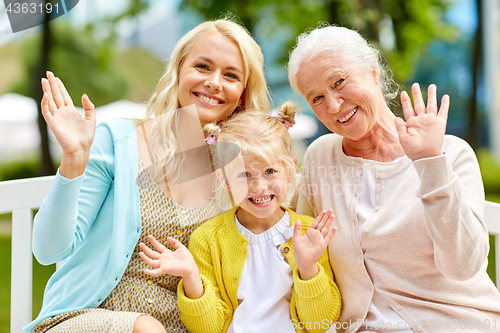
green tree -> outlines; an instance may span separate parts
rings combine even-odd
[[[183,0],[180,8],[192,10],[196,12],[206,19],[215,19],[229,12],[235,14],[247,28],[250,32],[255,32],[255,27],[262,26],[262,31],[269,37],[279,29],[289,29],[287,48],[283,50],[281,60],[284,64],[288,57],[288,53],[295,44],[295,39],[297,35],[315,26],[321,21],[356,29],[378,48],[382,50],[387,61],[394,73],[397,81],[404,82],[410,78],[414,71],[414,66],[420,54],[422,48],[435,38],[442,38],[449,39],[456,36],[456,30],[443,21],[443,16],[449,2],[445,0],[308,0],[294,1],[272,0],[235,0],[217,1],[195,0]],[[394,44],[388,46],[383,40],[389,30],[394,36]]]

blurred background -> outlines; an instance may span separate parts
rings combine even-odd
[[[147,102],[164,70],[173,47],[183,34],[204,20],[231,15],[248,29],[261,47],[265,57],[265,73],[275,107],[289,98],[301,105],[303,111],[290,134],[302,143],[297,145],[299,154],[316,138],[328,131],[316,118],[304,100],[292,92],[287,79],[286,61],[298,34],[317,25],[321,21],[356,29],[382,52],[396,80],[403,90],[408,90],[413,81],[425,86],[436,83],[439,95],[450,94],[451,104],[447,132],[465,139],[474,149],[478,157],[488,200],[500,202],[500,0],[183,0],[80,0],[76,6],[66,14],[43,25],[15,33],[11,30],[6,8],[0,4],[0,181],[54,174],[59,162],[60,150],[48,131],[38,109],[41,96],[40,79],[49,69],[62,79],[77,106],[81,106],[80,97],[86,92],[96,106],[98,122],[117,117],[142,117]],[[8,332],[10,283],[10,216],[0,215],[0,332]],[[39,312],[44,284],[54,267],[35,266],[33,315]],[[395,101],[394,113],[402,115],[399,101]]]

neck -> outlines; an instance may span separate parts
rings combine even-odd
[[[369,129],[366,135],[359,139],[355,140],[344,137],[342,144],[344,152],[347,156],[359,157],[381,162],[389,162],[405,155],[404,151],[400,143],[398,134],[396,129],[395,122],[396,117],[386,105],[379,113],[379,117],[373,127]]]
[[[264,232],[272,227],[278,223],[283,216],[285,212],[282,208],[278,208],[272,215],[268,217],[262,218],[257,217],[251,214],[240,207],[236,213],[237,218],[241,225],[242,225],[256,235]]]

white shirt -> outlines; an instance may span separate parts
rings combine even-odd
[[[359,201],[357,207],[358,224],[360,237],[360,242],[364,222],[377,210],[376,191],[376,177],[379,172],[389,171],[392,168],[397,168],[399,163],[403,162],[403,158],[399,158],[391,162],[384,163],[368,160],[364,160],[360,184]],[[390,307],[387,301],[375,290],[373,296],[367,315],[364,322],[361,326],[360,333],[365,329],[375,332],[386,333],[393,332],[410,333],[415,332],[410,329],[404,329],[410,327],[402,317]],[[364,252],[365,247],[361,243]],[[378,203],[379,206],[384,203]]]
[[[293,234],[293,227],[291,227],[289,215],[286,211],[282,218],[272,227],[260,234],[256,235],[241,225],[235,216],[237,228],[249,241],[247,256],[242,273],[237,293],[239,304],[235,311],[233,320],[228,329],[227,333],[262,333],[266,332],[275,333],[295,333],[290,316],[290,302],[292,294],[293,280],[293,272],[279,246],[285,243]]]

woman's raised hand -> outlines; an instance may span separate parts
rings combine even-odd
[[[427,106],[425,105],[418,82],[412,85],[412,92],[414,99],[414,109],[407,92],[401,92],[401,98],[402,106],[406,122],[397,116],[395,122],[401,145],[408,157],[412,160],[431,157],[438,156],[443,154],[442,147],[447,121],[450,100],[448,95],[444,95],[441,100],[441,105],[438,111],[437,100],[437,89],[436,85],[432,84],[428,87],[428,93]]]
[[[336,232],[336,227],[332,228],[334,217],[333,212],[331,209],[321,212],[311,225],[303,236],[301,236],[301,222],[297,220],[294,227],[293,243],[295,256],[301,279],[304,280],[309,280],[316,276],[318,272],[317,262],[324,252]]]
[[[60,169],[60,173],[67,178],[73,178],[82,175],[88,160],[91,145],[94,138],[96,123],[94,106],[86,94],[82,95],[82,105],[85,111],[85,117],[83,118],[76,109],[68,93],[61,80],[53,75],[51,72],[47,72],[47,79],[43,78],[41,82],[44,93],[41,103],[42,114],[52,132],[53,132],[63,151],[63,155]]]

